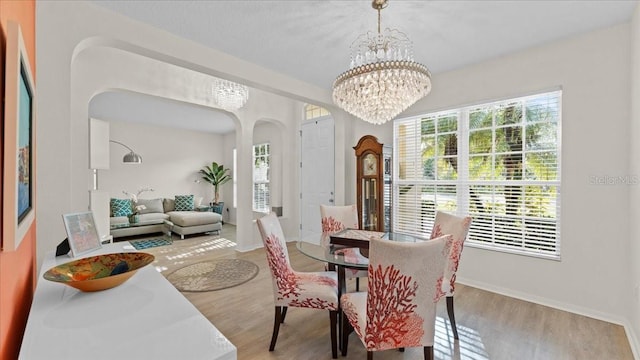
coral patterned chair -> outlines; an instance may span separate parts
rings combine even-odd
[[[342,355],[346,356],[349,334],[353,328],[368,352],[368,359],[372,359],[374,351],[411,347],[424,347],[424,359],[433,359],[433,351],[437,302],[444,294],[441,287],[446,261],[452,242],[452,235],[446,235],[437,239],[413,243],[374,239],[370,243],[368,275],[368,291],[347,293],[341,296],[341,305],[343,313],[342,324]]]
[[[443,284],[443,290],[446,295],[447,310],[455,339],[459,339],[456,325],[454,311],[454,299],[453,299],[456,275],[463,247],[464,242],[466,238],[471,224],[472,218],[468,216],[464,217],[455,216],[441,211],[437,211],[434,224],[430,238],[432,239],[437,238],[445,234],[451,234],[453,237],[453,243],[445,269],[445,277],[446,281]]]
[[[328,244],[330,235],[348,228],[353,229],[358,229],[358,215],[356,205],[334,206],[320,205],[322,232],[322,241],[323,245]],[[349,269],[347,268],[345,272],[345,278],[347,279],[356,278],[356,291],[359,291],[359,277],[367,277],[367,271],[363,270]],[[363,256],[359,253],[359,249],[347,249],[352,251],[354,256]]]
[[[284,321],[288,307],[296,307],[313,309],[328,310],[330,316],[332,357],[337,359],[337,339],[338,301],[337,276],[335,272],[298,272],[293,269],[290,264],[286,242],[279,220],[273,212],[257,220],[257,224],[266,250],[267,261],[271,271],[274,294],[275,310],[274,326],[269,351],[274,351],[280,326]]]

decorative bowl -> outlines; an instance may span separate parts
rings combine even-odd
[[[153,262],[155,258],[152,254],[141,252],[130,252],[126,253],[113,253],[88,257],[61,264],[53,267],[44,273],[43,277],[48,280],[64,284],[85,292],[91,292],[109,289],[117,286],[123,283],[131,277],[141,268]]]

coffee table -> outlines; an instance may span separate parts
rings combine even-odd
[[[123,232],[122,236],[136,235],[135,228],[146,226],[153,226],[159,228],[156,230],[163,233],[163,238],[170,241],[172,240],[173,226],[174,225],[171,221],[163,219],[159,219],[155,220],[152,220],[133,223],[127,222],[128,223],[111,224],[110,229],[113,236],[113,229],[119,232]],[[127,231],[127,229],[132,229],[131,231]]]

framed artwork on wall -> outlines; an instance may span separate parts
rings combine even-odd
[[[68,238],[69,245],[71,252],[73,258],[100,248],[102,247],[92,212],[88,211],[89,212],[83,212],[67,214],[63,214],[63,219]]]
[[[4,142],[3,155],[4,167],[3,196],[3,216],[2,251],[13,251],[17,249],[32,224],[35,217],[34,177],[33,157],[35,153],[34,144],[34,118],[35,88],[30,65],[19,24],[9,20],[7,24],[5,81]]]

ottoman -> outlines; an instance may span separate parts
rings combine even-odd
[[[184,235],[216,231],[219,233],[222,228],[222,216],[218,213],[198,211],[171,211],[166,213],[169,217],[169,221],[174,224],[172,231],[177,234],[181,235],[181,239],[184,239]]]

